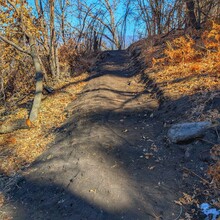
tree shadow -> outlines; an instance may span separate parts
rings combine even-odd
[[[10,213],[13,218],[17,220],[36,219],[71,219],[75,220],[82,219],[115,219],[114,213],[105,210],[97,205],[91,201],[90,202],[84,199],[79,195],[75,194],[68,189],[68,185],[64,186],[58,184],[54,184],[51,179],[51,181],[33,181],[29,179],[23,178],[16,184],[16,186],[14,191],[15,192],[9,195],[13,198],[10,202],[10,206],[16,207],[16,214],[12,212]]]
[[[55,144],[27,169],[25,174],[8,193],[11,200],[10,205],[16,207],[11,213],[14,219],[121,219],[154,219],[160,215],[165,219],[170,219],[178,216],[181,210],[173,201],[179,198],[181,191],[185,187],[181,172],[181,167],[183,163],[183,154],[179,148],[168,149],[156,138],[165,132],[160,123],[155,123],[154,119],[148,118],[152,111],[124,110],[118,112],[93,108],[88,115],[83,109],[79,114],[75,113],[63,126],[56,130],[56,139]],[[75,122],[74,119],[80,115],[85,115]],[[188,184],[192,185],[196,182],[189,180]],[[155,146],[157,147],[156,151],[151,149]],[[148,159],[146,155],[151,155]]]
[[[177,219],[181,216],[183,209],[173,202],[179,199],[183,192],[188,193],[200,184],[199,180],[189,174],[186,178],[183,174],[184,166],[192,170],[205,178],[204,173],[200,168],[207,169],[208,163],[198,159],[201,145],[204,150],[209,150],[212,144],[198,140],[190,144],[186,144],[181,146],[171,143],[165,139],[168,128],[164,124],[170,125],[180,119],[186,119],[189,111],[193,106],[190,101],[191,97],[186,96],[176,100],[169,100],[164,109],[160,109],[156,106],[143,101],[141,105],[137,105],[137,101],[142,94],[149,100],[149,93],[144,90],[139,93],[133,94],[122,89],[114,89],[110,87],[100,88],[96,86],[101,84],[91,84],[81,94],[80,98],[67,107],[71,112],[70,116],[65,123],[54,131],[56,138],[51,147],[42,155],[24,172],[22,178],[6,193],[11,199],[9,204],[17,209],[11,208],[11,215],[16,219],[77,219],[144,219]],[[208,131],[208,140],[217,140],[217,135],[212,131]],[[124,77],[115,68],[112,72],[114,76]],[[187,148],[192,152],[190,158],[184,157]],[[112,57],[113,62],[117,57]]]

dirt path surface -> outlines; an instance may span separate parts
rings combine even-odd
[[[158,101],[151,92],[138,82],[135,76],[128,53],[124,51],[104,52],[104,58],[98,65],[96,74],[91,77],[79,98],[70,105],[67,110],[69,117],[65,124],[56,130],[56,140],[52,147],[39,158],[28,170],[23,173],[22,177],[9,193],[11,200],[7,208],[15,220],[44,220],[48,219],[55,220],[101,219],[105,220],[120,219],[132,220],[137,219],[158,219],[173,220],[177,219],[181,212],[181,208],[173,202],[180,197],[181,191],[185,186],[180,171],[178,173],[180,156],[175,154],[162,143],[161,139],[164,132],[163,124],[152,117],[152,111],[158,108]]]

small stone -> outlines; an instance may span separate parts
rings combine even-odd
[[[192,122],[182,123],[176,124],[171,127],[168,132],[168,138],[174,143],[176,143],[190,140],[201,136],[204,135],[205,130],[212,126],[212,123],[208,121],[203,121],[205,122]]]
[[[185,152],[184,160],[185,158],[185,160],[189,160],[190,156],[191,156],[190,151],[190,149],[188,147]]]

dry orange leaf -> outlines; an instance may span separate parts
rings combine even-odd
[[[26,119],[26,124],[28,127],[32,127],[32,121],[31,123],[30,119]]]
[[[17,141],[15,137],[10,137],[7,142],[12,144],[16,144]]]

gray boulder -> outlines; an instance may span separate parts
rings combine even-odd
[[[189,122],[176,124],[171,127],[168,131],[168,138],[174,143],[182,142],[186,141],[199,137],[203,135],[206,129],[210,128],[212,126],[212,122],[206,121],[202,121],[204,122]]]

